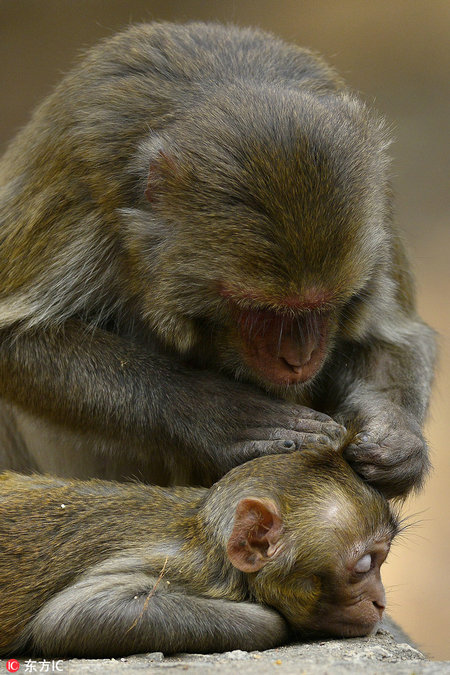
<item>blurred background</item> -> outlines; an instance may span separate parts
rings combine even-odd
[[[409,500],[404,510],[414,524],[394,547],[384,571],[390,613],[432,658],[450,659],[450,502],[449,497],[450,463],[449,436],[450,403],[450,245],[448,140],[450,27],[450,4],[448,0],[378,0],[374,2],[351,0],[207,0],[0,0],[0,151],[28,118],[32,109],[70,67],[81,50],[131,22],[159,20],[215,20],[265,28],[290,41],[320,51],[370,104],[375,105],[393,125],[396,141],[392,148],[397,198],[397,219],[405,235],[417,275],[419,307],[423,318],[440,333],[440,363],[427,429],[435,469],[420,497]]]

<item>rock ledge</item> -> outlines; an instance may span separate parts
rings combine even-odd
[[[138,655],[117,659],[74,659],[58,661],[58,670],[66,675],[93,675],[100,674],[123,675],[139,675],[143,672],[174,673],[189,672],[201,675],[217,674],[224,675],[251,675],[273,673],[284,675],[381,675],[392,673],[400,675],[439,674],[450,673],[450,662],[429,661],[420,651],[410,644],[410,639],[388,618],[381,629],[374,637],[342,640],[329,640],[294,644],[261,652],[246,652],[238,650],[219,654],[182,654],[166,657],[160,652]],[[52,672],[52,662],[42,668],[43,661],[38,659],[31,660],[36,669],[30,670],[28,659],[21,659],[18,673],[35,672]],[[0,672],[6,672],[5,661],[0,661]]]

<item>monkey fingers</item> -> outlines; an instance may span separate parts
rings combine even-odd
[[[412,430],[403,425],[395,426],[387,430],[385,426],[378,426],[374,424],[369,430],[359,433],[353,443],[347,447],[344,454],[346,458],[356,471],[366,480],[382,492],[385,497],[390,498],[406,495],[411,489],[420,487],[429,468],[426,443],[419,429]]]
[[[296,405],[292,407],[292,415],[295,417],[299,417],[302,419],[313,419],[322,422],[331,423],[338,427],[344,428],[336,422],[329,415],[305,406]]]
[[[243,462],[261,456],[273,454],[278,454],[300,450],[311,449],[328,449],[335,446],[329,436],[323,433],[305,432],[306,433],[295,432],[280,428],[278,429],[263,430],[259,429],[249,430],[249,434],[253,434],[256,440],[245,441],[240,443],[234,444],[231,449],[232,455],[237,463]]]
[[[340,447],[347,433],[346,429],[323,414],[323,421],[318,419],[298,417],[298,413],[295,419],[280,419],[278,423],[256,426],[242,431],[238,436],[238,440],[280,440],[294,442],[297,450],[305,446],[306,441],[309,447],[313,447],[315,443],[336,449]],[[289,448],[294,449],[291,444]]]
[[[307,433],[315,433],[324,434],[329,437],[328,443],[333,447],[339,447],[344,441],[347,434],[346,428],[324,413],[316,411],[310,408],[298,405],[290,406],[283,403],[280,407],[276,407],[272,406],[263,410],[264,416],[258,415],[255,419],[255,427],[258,426],[264,429],[269,428],[289,430],[294,432]],[[240,438],[248,438],[248,430]],[[262,433],[266,434],[268,432],[264,431]]]
[[[299,416],[298,410],[293,412],[296,416],[295,420],[290,428],[295,431],[299,432],[314,433],[319,432],[328,436],[332,447],[337,448],[343,443],[347,434],[347,429],[327,415],[305,408],[301,408]],[[307,413],[312,413],[311,415]]]

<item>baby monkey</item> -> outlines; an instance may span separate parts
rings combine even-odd
[[[338,452],[308,450],[301,453],[260,457],[233,469],[209,489],[186,487],[165,488],[139,484],[120,484],[98,480],[82,481],[7,473],[0,477],[0,657],[24,652],[47,656],[110,657],[157,650],[165,653],[222,651],[234,649],[259,650],[277,646],[295,637],[330,636],[362,636],[373,632],[382,616],[386,600],[379,572],[399,525],[385,498],[360,480]]]

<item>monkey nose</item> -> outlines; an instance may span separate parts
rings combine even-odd
[[[304,350],[300,359],[298,359],[299,363],[288,363],[295,372],[299,373],[304,366],[310,363],[316,350],[315,344],[311,348]]]
[[[291,341],[285,341],[280,348],[279,356],[293,372],[299,374],[304,366],[310,362],[312,358],[317,346],[315,342],[310,342],[299,346]]]
[[[312,357],[315,350],[313,346],[312,349],[302,350],[301,354],[289,354],[287,355],[283,354],[281,356],[288,366],[296,373],[300,373],[302,368],[310,362]]]
[[[384,590],[383,591],[383,592],[378,595],[372,602],[373,606],[377,610],[379,614],[381,619],[384,611],[386,607],[386,598]]]

